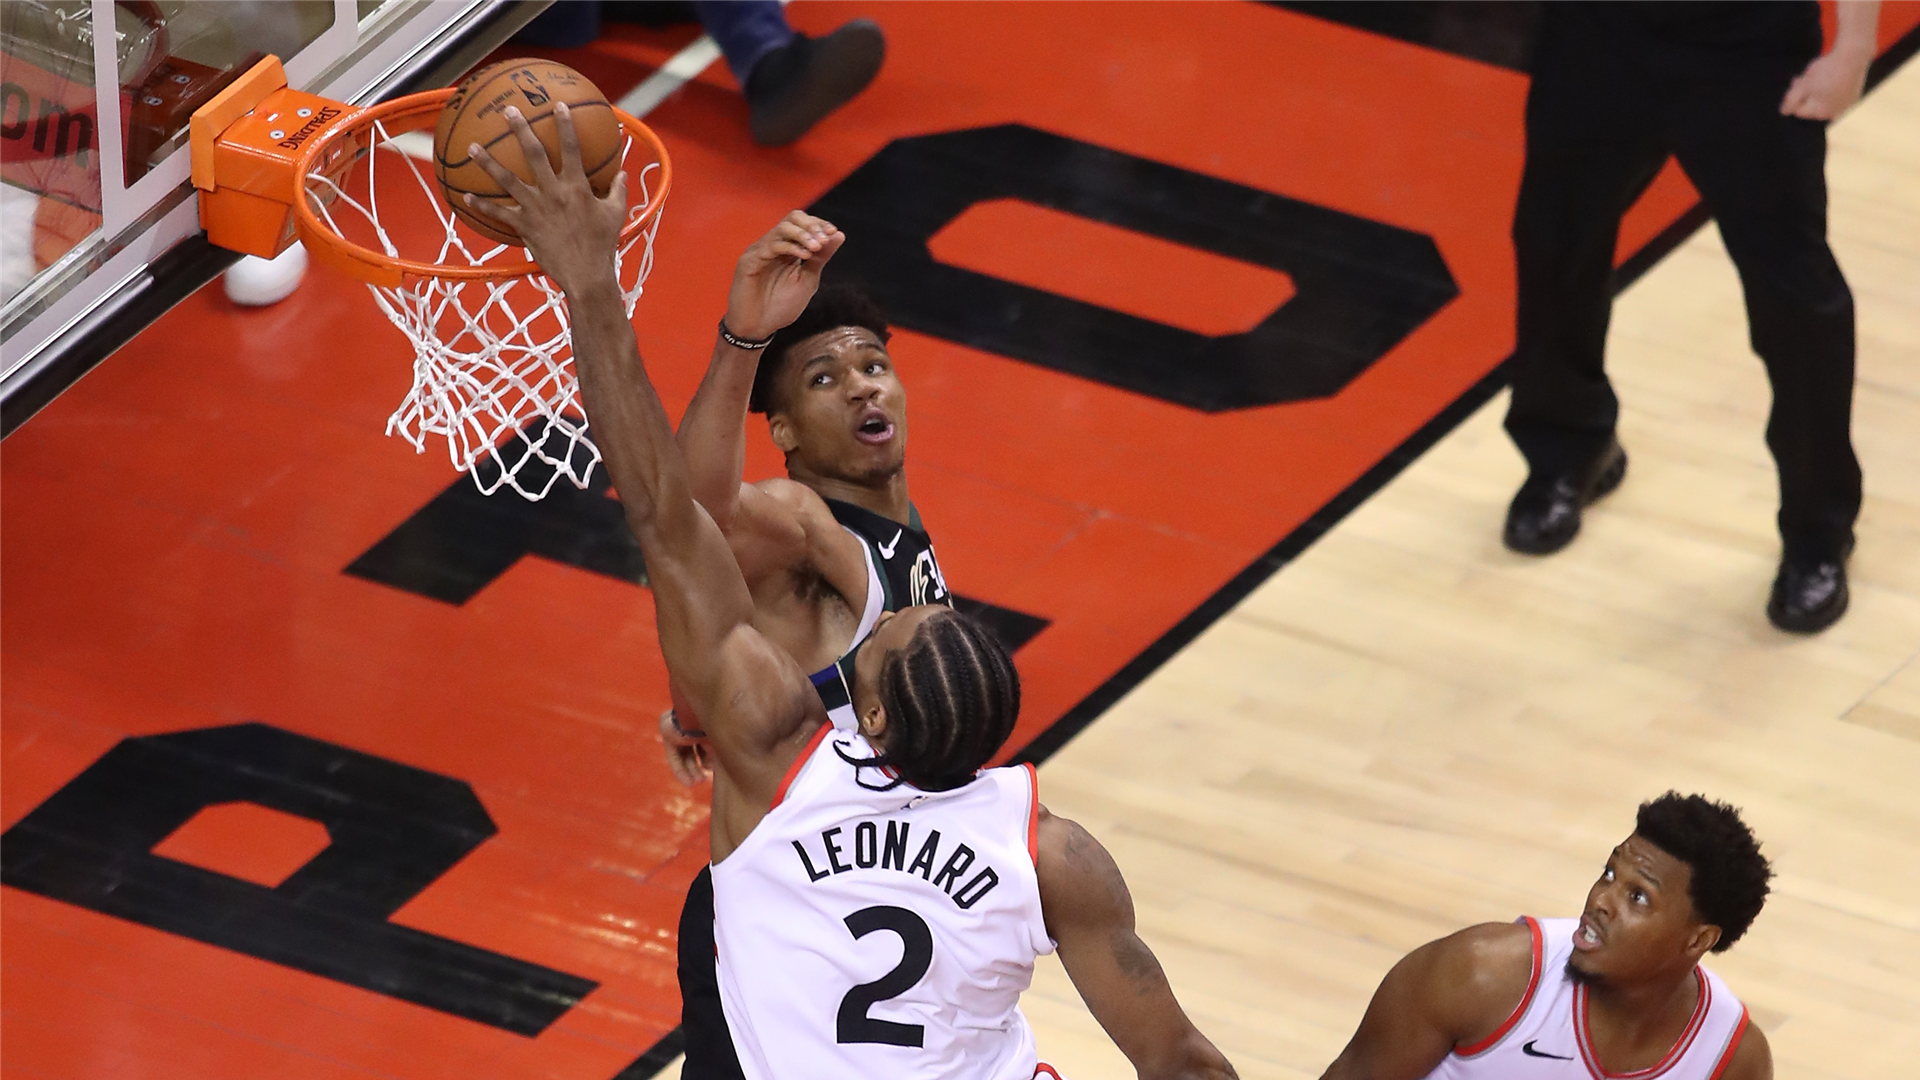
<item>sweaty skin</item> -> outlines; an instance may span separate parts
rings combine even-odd
[[[865,328],[841,327],[795,342],[779,357],[763,358],[761,350],[739,348],[718,334],[710,367],[682,421],[676,439],[686,459],[694,495],[722,530],[747,582],[755,607],[754,626],[812,672],[831,664],[850,649],[867,601],[866,555],[860,542],[839,525],[821,495],[830,496],[904,523],[911,508],[904,471],[906,433],[905,396],[883,343]],[[762,341],[800,316],[817,289],[821,272],[846,237],[826,220],[794,210],[743,253],[736,267],[724,324],[739,339]],[[744,484],[745,426],[756,369],[762,363],[780,363],[769,422],[776,445],[786,457],[790,477]],[[685,784],[699,783],[711,771],[690,709],[677,702],[679,714],[663,714],[659,727],[671,770]]]
[[[704,721],[713,761],[712,850],[715,864],[729,856],[768,812],[783,775],[827,718],[817,693],[794,658],[754,627],[754,602],[726,539],[708,511],[695,501],[685,461],[639,354],[614,272],[613,249],[627,209],[624,175],[604,199],[594,197],[580,163],[578,140],[564,104],[555,109],[562,145],[562,168],[555,174],[517,109],[506,113],[535,175],[530,184],[501,167],[476,144],[469,150],[516,201],[508,208],[469,200],[468,206],[517,230],[545,272],[567,295],[583,403],[625,514],[649,567],[662,651],[671,680]],[[1234,1076],[1230,1066],[1184,1017],[1151,953],[1134,933],[1131,902],[1116,866],[1083,829],[1047,814],[1040,827],[1038,864],[1044,917],[1078,989],[1144,1079],[1193,1080]],[[946,609],[926,605],[900,612],[877,628],[857,653],[854,702],[862,729],[876,740],[885,737],[886,714],[876,696],[874,673],[888,654],[905,646],[921,623]]]
[[[830,664],[850,648],[866,600],[867,578],[863,546],[835,521],[821,494],[852,503],[904,523],[911,509],[905,479],[905,397],[883,343],[865,328],[842,326],[783,347],[783,357],[766,357],[718,338],[711,365],[677,433],[697,498],[729,540],[756,603],[756,626],[812,672]],[[730,292],[725,324],[736,337],[762,341],[800,316],[815,293],[824,267],[846,238],[826,220],[794,210],[741,256]],[[756,369],[763,363],[780,365],[769,422],[774,442],[786,457],[790,478],[743,484],[746,412]]]
[[[1692,969],[1720,938],[1720,928],[1700,921],[1688,896],[1691,868],[1635,834],[1615,849],[1588,896],[1570,965],[1589,979],[1589,1032],[1595,1056],[1609,1073],[1633,1072],[1657,1064],[1682,1035],[1699,996]],[[1458,1046],[1470,1045],[1491,1035],[1520,1005],[1532,973],[1531,933],[1519,924],[1481,924],[1427,944],[1407,955],[1384,977],[1351,1041],[1323,1075],[1321,1080],[1421,1080]],[[1770,1046],[1757,1025],[1750,1023],[1722,1080],[1771,1080]]]

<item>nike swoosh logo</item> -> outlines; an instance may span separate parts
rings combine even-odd
[[[893,556],[904,533],[904,529],[896,532],[896,536],[888,544],[876,544],[883,558],[890,560]]]
[[[1523,1054],[1529,1056],[1559,1060],[1573,1060],[1572,1056],[1565,1056],[1546,1053],[1535,1049],[1535,1040],[1530,1040],[1522,1046]]]

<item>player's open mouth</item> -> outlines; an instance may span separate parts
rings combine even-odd
[[[1597,928],[1590,918],[1583,916],[1573,937],[1573,945],[1577,951],[1591,951],[1600,947],[1604,942]]]
[[[861,441],[870,445],[882,445],[894,436],[895,427],[885,416],[876,412],[867,415],[856,429],[855,436]]]

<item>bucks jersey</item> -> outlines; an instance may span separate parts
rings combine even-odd
[[[1668,1054],[1652,1068],[1627,1074],[1606,1073],[1592,1050],[1587,1027],[1587,990],[1566,972],[1578,919],[1524,920],[1533,938],[1533,969],[1526,994],[1509,1018],[1485,1040],[1455,1050],[1427,1075],[1427,1080],[1588,1080],[1626,1074],[1637,1080],[1718,1080],[1737,1049],[1748,1023],[1747,1010],[1718,977],[1703,967],[1695,967],[1699,999],[1689,1023]]]
[[[869,545],[875,555],[885,593],[885,610],[894,611],[929,603],[951,604],[945,581],[934,555],[931,541],[922,524],[916,508],[909,506],[909,519],[904,525],[851,503],[826,498],[826,503],[834,518]]]
[[[863,763],[877,753],[863,736],[824,725],[789,773],[772,808],[734,852],[712,867],[718,981],[726,1019],[745,1080],[835,1080],[866,1076],[916,1080],[1031,1080],[1038,1064],[1033,1037],[1017,1001],[1031,980],[1035,958],[1054,949],[1044,925],[1036,867],[1038,800],[1032,767],[986,769],[963,787],[939,793],[892,785],[885,771]]]
[[[852,656],[876,624],[881,614],[927,603],[951,604],[951,597],[916,508],[909,506],[909,520],[905,525],[850,503],[826,498],[827,507],[839,523],[862,542],[868,570],[868,594],[860,623],[846,652],[836,663],[812,674],[811,680],[836,728],[849,731],[856,726],[851,704]]]

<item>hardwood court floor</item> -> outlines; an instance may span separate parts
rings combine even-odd
[[[1833,128],[1829,169],[1832,242],[1858,299],[1860,370],[1854,433],[1867,477],[1851,614],[1825,635],[1803,641],[1771,631],[1760,609],[1777,559],[1773,470],[1760,438],[1769,396],[1761,367],[1748,351],[1739,285],[1714,229],[1705,229],[1627,291],[1616,306],[1609,363],[1623,400],[1622,439],[1633,459],[1625,486],[1590,514],[1582,537],[1561,555],[1538,561],[1507,553],[1497,539],[1502,512],[1524,469],[1500,429],[1505,395],[1487,406],[1042,767],[1042,799],[1100,835],[1130,877],[1144,930],[1189,1009],[1247,1077],[1315,1077],[1348,1037],[1379,977],[1406,950],[1467,923],[1575,913],[1609,848],[1630,831],[1636,802],[1674,786],[1742,805],[1780,873],[1773,897],[1746,940],[1714,961],[1769,1036],[1782,1078],[1912,1078],[1920,1048],[1920,402],[1920,82],[1909,66]],[[1044,1053],[1071,1077],[1127,1075],[1054,962],[1026,1001]]]
[[[1518,469],[1484,416],[1109,720],[1106,707],[1246,589],[1493,371],[1512,345],[1511,207],[1519,179],[1525,77],[1516,69],[1262,4],[867,4],[808,0],[790,13],[810,33],[877,14],[890,51],[876,84],[793,147],[767,152],[748,143],[743,99],[717,66],[647,115],[674,155],[676,183],[635,327],[671,412],[700,380],[737,252],[794,206],[828,207],[851,236],[833,269],[892,291],[893,351],[912,394],[912,485],[951,585],[1023,632],[1024,717],[1007,751],[1042,758],[1094,720],[1047,777],[1050,798],[1106,835],[1137,878],[1147,923],[1184,992],[1249,1070],[1317,1067],[1341,1040],[1378,973],[1403,947],[1470,919],[1566,911],[1638,798],[1687,774],[1708,733],[1739,750],[1706,759],[1739,776],[1863,759],[1838,796],[1791,778],[1762,793],[1714,782],[1753,807],[1791,872],[1782,902],[1735,964],[1818,934],[1787,935],[1806,890],[1899,913],[1901,892],[1836,868],[1905,863],[1871,846],[1873,770],[1913,771],[1865,725],[1801,749],[1795,693],[1856,701],[1913,647],[1890,581],[1898,417],[1863,401],[1871,495],[1858,612],[1825,640],[1789,647],[1759,626],[1771,494],[1754,422],[1761,382],[1726,308],[1707,384],[1633,378],[1625,355],[1634,479],[1567,556],[1525,567],[1498,552],[1493,533]],[[0,775],[0,1080],[442,1079],[646,1080],[677,1045],[673,931],[687,882],[706,859],[706,797],[668,778],[653,727],[667,696],[643,569],[610,498],[569,488],[539,504],[479,497],[437,452],[417,456],[381,433],[411,359],[359,285],[319,269],[285,304],[247,312],[202,289],[6,440]],[[693,35],[619,29],[563,57],[619,96]],[[1671,169],[1627,219],[1620,254],[1644,253],[1695,200]],[[1125,1073],[1063,1032],[1057,978],[1031,999],[1048,1041],[1079,1080]],[[1693,389],[1702,415],[1691,441],[1643,431]],[[1877,959],[1899,972],[1898,944],[1862,937],[1805,953]],[[1704,303],[1719,292],[1644,285],[1627,305]],[[1911,251],[1911,215],[1891,206],[1866,234]],[[1619,757],[1650,764],[1661,736],[1675,740],[1673,775],[1620,775]],[[1883,15],[1883,48],[1920,24],[1920,2],[1900,0]],[[1867,311],[1869,376],[1887,361],[1884,300]],[[757,480],[780,463],[756,422],[747,467]],[[1891,155],[1913,128],[1890,121],[1865,144]],[[1814,809],[1799,819],[1762,795],[1782,786]],[[1852,1001],[1791,971],[1841,1019]],[[1528,803],[1584,787],[1577,814]],[[1682,613],[1647,622],[1659,601],[1669,573]],[[1512,834],[1532,845],[1495,860],[1485,838]],[[1728,712],[1744,686],[1772,711]],[[1757,997],[1768,1023],[1803,1006]],[[1531,772],[1500,755],[1528,746]]]

